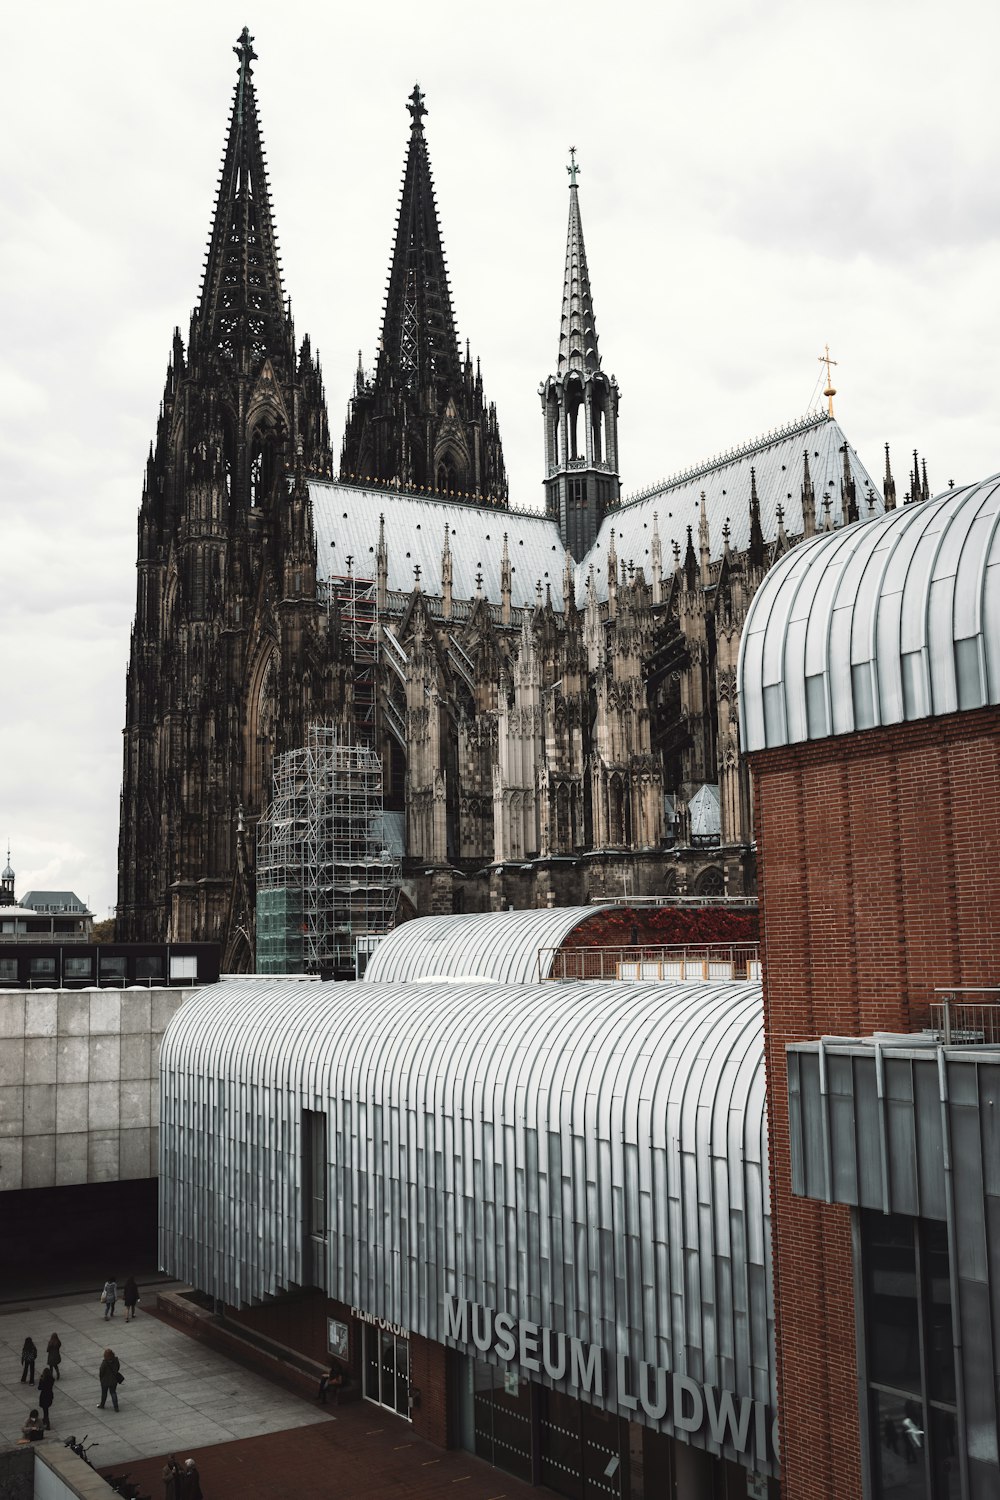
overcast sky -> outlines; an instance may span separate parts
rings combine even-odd
[[[0,274],[0,673],[3,709],[0,838],[10,838],[18,890],[73,887],[103,917],[115,901],[122,728],[141,482],[175,324],[186,330],[199,281],[237,64],[231,48],[244,22],[256,38],[255,75],[286,280],[299,337],[308,332],[321,353],[336,448],[359,348],[373,362],[409,123],[404,102],[416,78],[428,97],[426,127],[460,333],[481,357],[486,394],[498,407],[513,504],[541,503],[541,429],[537,385],[555,366],[566,227],[568,146],[578,147],[581,204],[603,364],[621,386],[620,451],[626,493],[801,415],[815,400],[824,343],[836,359],[837,415],[869,470],[879,475],[888,439],[902,482],[913,446],[926,453],[933,490],[1000,469],[1000,147],[996,87],[1000,8],[995,0],[840,0],[834,5],[731,0],[478,5],[428,0],[347,5],[172,2],[170,6],[43,0],[7,10],[3,36]]]

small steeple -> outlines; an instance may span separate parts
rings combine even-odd
[[[926,458],[923,458],[921,462],[922,470],[922,479],[921,486],[922,496],[925,501],[930,498],[930,491],[928,482]]]
[[[659,604],[662,599],[662,545],[658,525],[658,513],[654,512],[650,552],[653,598],[654,603]]]
[[[444,541],[441,564],[442,592],[442,611],[444,619],[449,620],[452,614],[453,584],[453,561],[450,546],[450,528],[446,519],[444,530]]]
[[[890,454],[890,444],[885,442],[885,472],[883,484],[884,508],[887,512],[896,509],[896,485],[891,471]]]
[[[381,610],[385,609],[387,600],[388,564],[384,512],[379,515],[379,532],[376,556],[377,578],[377,607]]]
[[[11,855],[10,844],[8,839],[7,856],[7,863],[0,877],[0,906],[10,906],[16,904],[15,889],[15,873],[11,864]]]
[[[748,552],[750,565],[755,568],[763,568],[765,561],[765,543],[761,522],[760,505],[757,491],[755,469],[751,466],[750,523],[750,536]]]
[[[842,458],[842,470],[841,489],[842,511],[847,523],[853,523],[859,519],[859,510],[857,502],[856,485],[849,459],[848,445],[845,441],[841,448]]]
[[[804,460],[803,481],[801,492],[803,520],[803,538],[809,538],[816,534],[816,505],[815,492],[810,472],[808,450],[804,450],[803,456]]]
[[[501,621],[503,625],[509,625],[511,619],[512,575],[508,543],[508,535],[506,530],[503,535],[503,546],[501,562]]]
[[[234,49],[239,67],[230,122],[192,342],[203,352],[211,349],[249,372],[283,347],[290,327],[270,198],[270,192],[251,65],[257,58],[249,32],[245,26]]]
[[[688,590],[692,591],[696,588],[698,580],[698,565],[694,549],[692,529],[690,523],[687,528],[687,544],[684,559],[684,567],[685,583]]]
[[[707,588],[710,582],[710,558],[711,554],[709,525],[707,515],[705,493],[702,489],[700,496],[699,537],[700,579],[702,587]]]

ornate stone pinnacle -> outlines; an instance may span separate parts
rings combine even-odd
[[[424,104],[424,96],[420,89],[419,84],[415,83],[414,88],[409,98],[407,108],[411,115],[412,129],[422,130],[422,119],[428,113]]]
[[[577,187],[577,178],[581,169],[579,167],[576,161],[576,149],[574,145],[569,148],[570,156],[570,163],[566,169],[570,177],[570,187]]]

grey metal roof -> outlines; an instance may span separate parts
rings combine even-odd
[[[309,487],[312,501],[320,578],[348,573],[347,556],[352,556],[354,576],[375,578],[380,516],[385,518],[389,589],[408,592],[414,588],[416,565],[421,568],[420,587],[427,595],[442,595],[442,554],[446,523],[452,557],[454,598],[473,599],[477,592],[476,575],[482,573],[482,595],[494,604],[501,603],[501,566],[504,532],[508,533],[512,604],[516,607],[536,605],[536,580],[552,584],[554,607],[562,607],[562,582],[565,554],[555,523],[541,514],[530,515],[377,487],[366,489],[330,481],[311,481]]]
[[[537,581],[552,585],[552,606],[561,610],[565,554],[556,524],[540,512],[506,511],[384,488],[314,480],[310,481],[320,577],[346,574],[349,555],[355,576],[375,578],[380,514],[385,516],[389,589],[409,592],[414,587],[414,566],[420,565],[422,591],[435,597],[442,594],[441,566],[445,524],[449,526],[454,599],[472,599],[477,593],[476,575],[483,574],[482,592],[494,605],[501,601],[500,573],[504,532],[508,534],[513,606],[535,606]],[[673,540],[684,549],[690,523],[697,543],[701,490],[705,491],[712,560],[723,556],[723,525],[729,520],[731,549],[739,552],[749,544],[750,468],[755,467],[765,543],[778,537],[777,505],[784,505],[786,532],[802,532],[801,491],[804,449],[808,448],[819,524],[823,524],[822,499],[829,491],[833,524],[841,525],[842,428],[826,414],[813,414],[668,480],[612,511],[605,519],[593,547],[574,569],[577,604],[583,605],[591,563],[598,599],[607,598],[607,555],[612,529],[618,561],[642,566],[649,582],[654,514],[661,541],[663,577],[673,571]],[[881,512],[881,495],[849,443],[848,454],[863,515],[869,487]]]
[[[329,1296],[445,1343],[444,1299],[449,1294],[521,1317],[771,1407],[775,1401],[762,1001],[760,984],[366,984],[363,1002],[350,1003],[341,986],[256,981],[223,983],[196,995],[172,1018],[161,1050],[160,1263],[172,1274],[234,1304],[262,1299],[294,1284],[323,1284]],[[306,1266],[311,1247],[303,1233],[303,1113],[305,1109],[326,1114],[329,1228],[320,1258]],[[683,1439],[748,1463],[752,1454],[713,1438],[708,1423]],[[610,1387],[587,1398],[635,1420]],[[768,1450],[751,1462],[774,1473]],[[563,1390],[565,1382],[544,1373],[536,1378]],[[655,1425],[671,1432],[671,1412]]]
[[[773,542],[778,535],[777,506],[783,506],[785,531],[792,536],[803,531],[801,495],[804,450],[808,450],[817,509],[817,525],[824,524],[823,496],[830,493],[832,524],[839,526],[844,519],[841,499],[842,447],[848,441],[839,424],[825,413],[812,415],[645,491],[643,497],[628,501],[605,518],[596,542],[581,567],[594,563],[600,597],[606,596],[606,558],[612,529],[619,567],[623,561],[642,565],[649,580],[654,517],[661,541],[664,577],[673,569],[673,540],[685,550],[689,524],[697,550],[701,491],[705,492],[711,559],[718,559],[723,554],[723,526],[729,521],[731,550],[742,551],[749,545],[751,468],[755,468],[764,542]],[[880,493],[848,442],[848,457],[856,485],[860,514],[866,515],[868,488],[876,495],[876,511],[883,509]]]
[[[739,667],[742,746],[753,751],[1000,703],[1000,475],[992,478],[807,541],[790,551],[765,578],[752,603],[742,637]]]
[[[692,837],[709,837],[721,834],[721,814],[718,787],[714,784],[707,783],[702,785],[692,797],[689,804],[690,825]]]
[[[22,898],[25,904],[31,905],[40,910],[81,914],[88,914],[88,907],[73,891],[61,891],[31,890]]]
[[[583,920],[611,907],[592,905],[572,908],[533,909],[426,917],[406,922],[383,939],[369,963],[364,978],[365,983],[402,982],[429,978],[460,977],[507,983],[528,983],[548,978],[551,971],[551,954],[543,955],[544,973],[539,973],[539,951],[556,949]]]

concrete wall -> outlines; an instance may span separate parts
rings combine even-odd
[[[153,1177],[158,1170],[159,1054],[162,1034],[171,1017],[195,989],[163,988],[147,990],[84,989],[68,991],[0,991],[0,1192]]]

